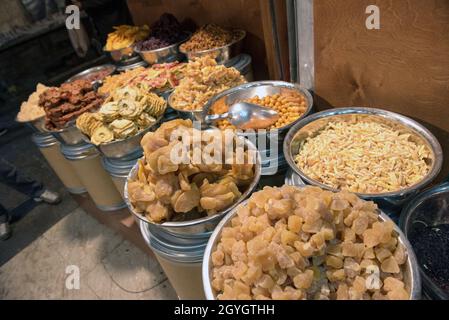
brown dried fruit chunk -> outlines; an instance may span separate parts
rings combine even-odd
[[[308,269],[304,272],[300,274],[299,274],[293,278],[293,282],[296,288],[299,289],[309,289],[312,284],[314,272],[313,271]]]
[[[391,273],[399,273],[400,271],[399,265],[398,264],[393,256],[391,256],[382,262],[381,266],[381,270],[384,272]]]

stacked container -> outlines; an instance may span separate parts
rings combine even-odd
[[[61,154],[60,149],[60,144],[51,134],[41,133],[36,132],[32,136],[32,140],[39,149],[49,164],[63,183],[69,192],[73,194],[78,194],[85,193],[86,190],[83,184],[71,166],[70,162]]]
[[[79,178],[82,182],[94,202],[99,209],[103,211],[114,211],[126,207],[126,206],[121,195],[112,181],[109,175],[103,168],[101,158],[99,153],[93,145],[87,144],[81,144],[73,145],[61,144],[61,151],[64,156],[70,163]]]

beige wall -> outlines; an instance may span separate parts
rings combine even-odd
[[[314,0],[315,40],[315,82],[317,101],[319,108],[351,106],[367,106],[383,108],[404,114],[420,121],[436,135],[442,145],[445,155],[444,175],[449,174],[449,0],[410,0],[404,1],[382,0]],[[365,26],[365,8],[373,3],[380,8],[380,30],[368,30]]]

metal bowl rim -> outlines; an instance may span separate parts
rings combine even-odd
[[[215,247],[218,238],[221,234],[223,229],[237,213],[237,207],[246,205],[249,199],[243,201],[223,218],[216,227],[209,239],[204,254],[202,268],[203,289],[207,300],[216,300],[211,284],[210,273],[212,265],[210,264],[212,251]],[[410,271],[410,300],[418,300],[421,295],[421,276],[419,271],[417,259],[412,247],[405,235],[396,223],[394,223],[394,230],[398,233],[398,237],[407,250],[407,260],[406,264],[409,265]],[[379,216],[383,221],[394,221],[379,209],[378,208]],[[297,188],[303,188],[298,186],[297,186]]]
[[[160,123],[164,115],[160,115],[153,124],[143,130],[139,131],[135,135],[128,137],[124,139],[118,139],[110,142],[104,143],[102,143],[98,145],[93,144],[88,136],[81,132],[78,127],[76,127],[77,129],[80,133],[83,140],[88,143],[91,144],[95,145],[96,147],[109,146],[126,142],[144,133],[146,133],[155,126]]]
[[[232,30],[241,33],[240,37],[230,43],[223,46],[210,49],[208,49],[200,51],[185,51],[181,49],[181,46],[179,49],[180,52],[186,55],[192,54],[196,55],[197,54],[206,54],[214,51],[218,51],[225,48],[230,47],[235,44],[241,41],[246,37],[247,33],[245,30],[241,29],[234,29]]]
[[[260,155],[257,149],[252,142],[247,139],[236,137],[243,140],[248,147],[253,149],[256,153],[255,176],[253,180],[250,184],[245,192],[241,195],[240,199],[228,208],[217,214],[187,221],[175,222],[171,221],[162,223],[155,223],[151,221],[141,214],[137,213],[131,203],[128,196],[128,182],[131,178],[132,174],[135,170],[139,164],[139,160],[130,171],[126,179],[124,190],[124,199],[131,213],[142,221],[155,226],[165,228],[178,228],[180,229],[194,226],[220,219],[224,217],[246,199],[256,188],[259,182],[261,175],[262,168],[261,167],[261,160]],[[145,156],[143,156],[137,160],[144,159]]]
[[[117,66],[113,64],[108,63],[106,64],[100,65],[89,68],[75,74],[63,82],[66,83],[67,83],[75,81],[75,79],[73,78],[80,77],[81,77],[91,72],[100,71],[104,69],[109,68],[111,69],[111,72],[108,74],[110,75],[114,73],[117,69]],[[93,82],[97,82],[101,80],[95,80],[97,81],[93,81]]]
[[[284,81],[272,80],[263,80],[261,81],[248,82],[231,88],[221,92],[211,98],[205,105],[202,110],[204,112],[203,117],[205,117],[213,104],[222,98],[233,93],[246,90],[257,87],[267,86],[271,86],[277,88],[283,88],[292,89],[297,91],[301,93],[306,98],[307,102],[307,107],[305,111],[299,118],[292,122],[280,128],[276,128],[276,130],[285,130],[290,128],[301,120],[309,116],[313,108],[313,98],[309,90],[298,84]]]
[[[319,119],[341,115],[354,114],[363,114],[383,117],[391,121],[396,122],[414,131],[430,145],[430,149],[434,154],[434,161],[427,175],[422,178],[419,182],[409,187],[396,191],[381,193],[366,194],[362,193],[355,193],[358,197],[365,198],[376,199],[390,197],[400,197],[416,191],[430,183],[439,173],[442,167],[443,159],[443,155],[441,145],[433,134],[425,127],[416,121],[406,116],[393,112],[377,108],[359,107],[348,107],[346,108],[337,108],[316,113],[302,119],[297,123],[291,127],[286,136],[283,145],[284,155],[290,167],[304,180],[308,183],[334,192],[340,191],[310,178],[302,172],[296,164],[291,153],[291,149],[289,146],[297,132],[306,125],[314,121]]]

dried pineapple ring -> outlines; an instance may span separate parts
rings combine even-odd
[[[131,98],[125,98],[127,99],[122,99],[118,102],[119,110],[119,114],[124,118],[131,120],[136,118],[142,113],[144,109],[142,105],[134,100],[129,99]]]
[[[148,114],[144,112],[136,119],[136,124],[138,125],[140,129],[144,129],[148,127],[152,124],[156,122],[156,119]]]
[[[96,145],[98,145],[102,143],[105,143],[110,142],[114,140],[114,135],[112,131],[110,130],[105,126],[99,126],[93,133],[91,138],[91,142]]]
[[[103,104],[100,108],[99,113],[102,115],[105,120],[105,121],[110,122],[116,119],[120,116],[119,111],[119,107],[117,103],[115,102],[109,102],[105,104]]]
[[[115,136],[121,139],[124,139],[137,133],[137,128],[135,124],[131,121],[126,119],[118,119],[114,121],[110,124],[110,128]]]

